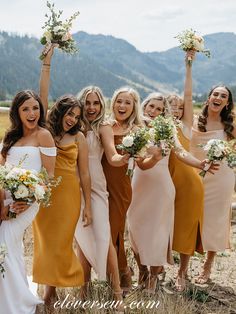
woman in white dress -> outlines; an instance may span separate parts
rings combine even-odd
[[[155,149],[152,148],[153,156],[137,162],[138,167],[135,167],[134,174],[132,181],[132,201],[127,213],[129,234],[131,245],[138,263],[140,273],[139,276],[139,284],[145,284],[145,288],[147,292],[154,293],[158,279],[158,274],[163,273],[163,266],[167,263],[173,264],[172,251],[172,244],[174,221],[174,212],[175,190],[168,168],[169,154],[160,160],[159,148],[155,154]],[[169,111],[167,99],[158,93],[152,93],[143,101],[142,106],[144,115],[151,120],[161,114],[165,114]],[[201,161],[195,158],[185,151],[184,156],[178,151],[173,150],[178,158],[187,164],[200,169],[204,168],[206,161]],[[150,274],[147,267],[150,266]],[[178,145],[181,146],[176,139]]]
[[[225,161],[220,163],[220,167],[214,176],[207,175],[203,178],[204,192],[204,214],[202,234],[203,249],[207,252],[207,257],[202,272],[196,281],[201,284],[205,283],[209,280],[211,272],[211,268],[217,251],[222,251],[229,248],[230,226],[231,204],[234,188],[235,178],[233,170],[228,167]],[[201,114],[194,121],[192,133],[191,148],[191,152],[198,158],[205,158],[206,152],[197,144],[205,144],[211,139],[229,140],[236,137],[236,129],[233,123],[233,116],[232,112],[234,104],[231,91],[226,86],[217,86],[210,91],[209,95]]]
[[[27,90],[18,93],[13,100],[10,112],[10,117],[11,125],[3,140],[3,145],[1,149],[1,164],[7,162],[16,165],[26,156],[22,165],[23,168],[39,171],[43,165],[46,169],[50,177],[53,176],[55,163],[56,149],[53,139],[49,131],[44,128],[44,110],[40,99],[33,91]],[[24,233],[26,229],[31,223],[38,212],[39,206],[36,202],[30,206],[23,202],[15,202],[8,200],[8,204],[12,202],[12,207],[17,214],[17,218],[8,219],[7,215],[10,205],[4,206],[3,201],[3,190],[1,193],[1,219],[3,219],[0,228],[0,243],[5,243],[7,250],[7,255],[4,262],[4,266],[5,270],[4,277],[0,276],[0,304],[2,313],[13,314],[31,314],[35,313],[37,304],[44,302],[33,295],[28,286],[27,278],[24,261],[24,254],[22,242]]]

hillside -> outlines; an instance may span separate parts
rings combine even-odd
[[[97,85],[101,87],[107,97],[111,96],[114,90],[124,85],[130,85],[138,89],[142,97],[155,90],[165,93],[182,91],[184,74],[184,53],[177,47],[161,52],[144,53],[139,51],[125,40],[103,35],[91,35],[84,32],[79,32],[73,35],[80,50],[79,54],[71,56],[64,54],[57,50],[52,60],[51,85],[50,94],[53,99],[65,93],[71,93],[75,94],[83,87],[87,85]],[[40,60],[38,59],[42,46],[36,38],[0,32],[0,96],[13,96],[19,89],[31,88],[37,91],[40,71]],[[206,92],[213,85],[222,82],[228,85],[236,85],[236,62],[236,35],[232,33],[218,33],[205,36],[206,47],[212,51],[212,57],[209,59],[199,53],[193,69],[194,83],[194,92],[197,94]]]

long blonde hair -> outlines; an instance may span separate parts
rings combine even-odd
[[[134,103],[132,114],[130,116],[127,120],[128,128],[130,130],[135,126],[139,127],[144,125],[143,124],[141,114],[140,102],[140,98],[138,92],[132,88],[128,86],[127,86],[119,88],[115,91],[111,99],[111,108],[110,123],[113,124],[118,123],[116,120],[114,113],[114,105],[116,101],[116,100],[120,93],[127,93],[132,96]]]
[[[105,108],[106,106],[104,97],[100,88],[96,86],[88,86],[84,88],[83,88],[77,96],[80,101],[82,105],[82,118],[85,124],[85,133],[91,128],[94,132],[97,137],[100,138],[99,133],[100,126],[104,123],[105,112]],[[88,120],[84,112],[84,107],[86,103],[87,98],[90,93],[95,93],[98,97],[101,107],[100,113],[98,115],[94,121],[90,122]]]

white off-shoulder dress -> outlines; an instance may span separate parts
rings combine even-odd
[[[24,212],[9,220],[2,221],[0,228],[0,244],[5,244],[7,248],[7,255],[4,262],[4,266],[5,270],[4,277],[0,275],[0,313],[15,314],[34,314],[36,309],[37,304],[44,302],[41,300],[30,291],[28,283],[24,260],[23,236],[26,229],[32,222],[38,211],[39,205],[35,202]],[[39,171],[42,165],[41,158],[41,153],[45,155],[52,156],[56,156],[56,148],[52,147],[49,148],[28,146],[20,147],[14,146],[10,148],[7,157],[6,162],[17,166],[21,160],[27,155],[22,164],[21,168]]]

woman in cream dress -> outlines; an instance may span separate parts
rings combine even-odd
[[[1,198],[0,209],[2,222],[0,226],[0,244],[5,244],[7,248],[7,255],[4,262],[5,271],[4,276],[0,275],[0,312],[10,314],[34,314],[37,304],[44,302],[31,293],[28,285],[24,260],[23,236],[27,227],[30,226],[39,209],[39,205],[35,202],[29,207],[25,202],[13,202],[9,192],[5,191],[6,199],[4,208]],[[44,113],[42,104],[40,99],[34,92],[27,90],[18,93],[14,99],[10,111],[10,115],[11,125],[3,140],[3,144],[0,149],[1,153],[0,158],[3,165],[5,161],[11,164],[17,166],[23,159],[22,168],[31,170],[40,171],[42,166],[45,167],[49,175],[53,176],[55,162],[56,150],[52,136],[47,130],[43,128],[44,122]],[[6,220],[6,215],[9,208],[8,204],[13,204],[14,210],[18,215],[14,218]],[[0,191],[3,197],[3,191]]]
[[[106,181],[101,162],[104,151],[110,164],[117,167],[121,166],[127,163],[128,156],[124,156],[117,154],[114,144],[113,134],[111,126],[104,123],[105,107],[105,102],[101,90],[95,86],[88,86],[79,93],[78,97],[82,104],[86,138],[89,150],[89,167],[91,178],[91,206],[93,221],[91,225],[86,228],[83,227],[83,223],[81,217],[76,228],[75,235],[78,245],[78,252],[84,271],[86,284],[83,288],[84,291],[91,279],[91,266],[96,271],[99,280],[106,280],[108,273],[111,282],[115,299],[121,299],[121,291],[120,287],[118,266],[116,252],[111,237],[109,218],[108,194],[106,185]]]
[[[220,163],[219,169],[214,176],[206,174],[203,179],[204,189],[204,216],[202,234],[203,248],[207,253],[207,257],[202,272],[197,280],[198,284],[207,282],[210,276],[211,270],[215,255],[217,251],[223,251],[229,247],[231,206],[232,196],[234,189],[235,178],[233,170],[228,167],[225,161]],[[226,86],[217,86],[211,90],[202,112],[199,117],[195,119],[192,132],[191,151],[197,158],[205,158],[206,152],[197,144],[205,144],[211,139],[229,140],[236,137],[236,129],[233,123],[233,117],[232,113],[233,107],[233,100],[231,91]]]
[[[158,275],[163,271],[163,266],[167,263],[173,264],[172,251],[172,244],[174,221],[174,212],[175,190],[168,168],[169,154],[160,160],[160,155],[154,151],[152,156],[136,163],[138,164],[134,171],[134,175],[132,181],[132,201],[127,213],[129,234],[132,248],[135,253],[140,272],[140,285],[146,278],[145,285],[146,291],[154,293],[158,279]],[[144,115],[149,119],[153,119],[160,114],[164,114],[169,111],[167,99],[158,93],[152,93],[143,101],[142,106]],[[200,161],[192,156],[185,150],[184,157],[177,151],[173,150],[179,159],[189,165],[203,170],[206,161]],[[149,275],[148,270],[147,266],[151,266]],[[180,146],[177,140],[176,144]]]

